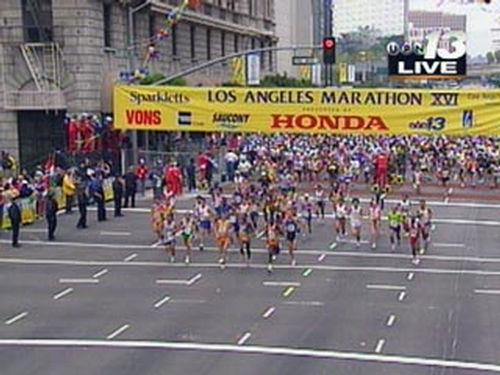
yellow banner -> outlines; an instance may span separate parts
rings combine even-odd
[[[240,88],[215,88],[131,86],[116,86],[114,92],[114,126],[119,129],[224,132],[259,132],[266,133],[287,132],[296,133],[375,134],[500,135],[500,90],[475,91],[467,90],[447,90],[336,89]]]
[[[344,83],[348,82],[348,65],[345,63],[341,63],[338,65],[339,73],[339,82]]]

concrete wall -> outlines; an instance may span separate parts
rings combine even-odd
[[[303,45],[311,45],[313,42],[313,18],[312,5],[310,1],[298,0],[276,0],[276,33],[279,39],[278,46]],[[292,65],[293,51],[282,51],[278,53],[278,72],[294,76],[298,74],[299,68]],[[298,51],[296,55],[308,55],[311,51]]]
[[[4,55],[9,52],[10,46],[4,45],[7,43],[18,43],[22,41],[23,37],[21,26],[22,24],[22,17],[21,0],[1,0],[0,4],[0,62],[5,61],[6,66],[0,66],[0,74],[7,75],[14,70],[14,61]],[[4,80],[0,78],[0,150],[6,150],[12,154],[17,159],[19,158],[18,147],[17,116],[17,112],[4,110],[4,90],[9,88],[4,86]]]

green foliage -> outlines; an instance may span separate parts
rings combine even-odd
[[[142,85],[151,85],[162,80],[166,78],[164,74],[158,73],[154,73],[141,80],[140,83]],[[187,86],[187,82],[185,78],[181,77],[168,82],[163,84],[163,85],[170,86]]]
[[[492,51],[488,52],[487,52],[486,56],[488,64],[493,64],[495,61],[495,56]]]
[[[494,53],[494,56],[497,63],[500,63],[500,50],[496,50]]]
[[[293,78],[294,77],[289,77],[285,74],[281,75],[280,73],[275,75],[271,75],[264,77],[261,81],[260,87],[267,87],[265,88],[274,87],[289,87],[294,88],[307,87],[311,87],[312,85],[310,80]]]

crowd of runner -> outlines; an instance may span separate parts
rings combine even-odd
[[[223,187],[213,186],[208,196],[198,196],[195,206],[181,218],[175,214],[175,196],[171,195],[165,200],[157,198],[152,209],[154,231],[175,262],[176,237],[180,237],[187,250],[185,260],[188,264],[192,257],[192,249],[196,245],[202,252],[210,238],[218,245],[220,267],[225,268],[229,247],[237,249],[246,262],[250,261],[253,240],[264,240],[269,253],[268,270],[272,272],[274,259],[283,247],[288,251],[291,264],[296,265],[297,238],[311,236],[317,221],[330,222],[336,237],[330,240],[338,242],[351,241],[360,246],[362,237],[368,238],[372,248],[376,249],[381,233],[386,233],[393,251],[401,246],[402,238],[406,238],[415,264],[419,262],[418,256],[426,251],[430,242],[432,223],[432,212],[423,199],[413,207],[408,196],[403,194],[399,203],[388,209],[384,206],[385,191],[390,184],[411,181],[418,195],[423,181],[436,180],[445,186],[453,179],[462,186],[475,187],[478,183],[497,189],[500,176],[500,157],[497,139],[476,137],[461,138],[412,136],[408,137],[340,137],[285,135],[239,137],[236,147],[230,148],[225,155],[227,179],[233,183]],[[367,206],[363,206],[358,198],[352,197],[350,186],[354,181],[372,185],[373,197]],[[312,188],[303,189],[304,183]]]

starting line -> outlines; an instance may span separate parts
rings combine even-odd
[[[289,347],[259,346],[247,346],[228,344],[191,343],[151,341],[135,341],[131,340],[117,341],[73,339],[0,339],[0,347],[23,348],[27,347],[72,348],[87,348],[134,349],[154,349],[184,351],[213,352],[219,353],[226,352],[245,354],[251,354],[324,359],[333,360],[345,360],[378,363],[400,364],[412,366],[449,368],[484,371],[500,373],[500,364],[494,364],[420,357],[374,354],[355,352],[349,352],[321,349],[301,349]]]

